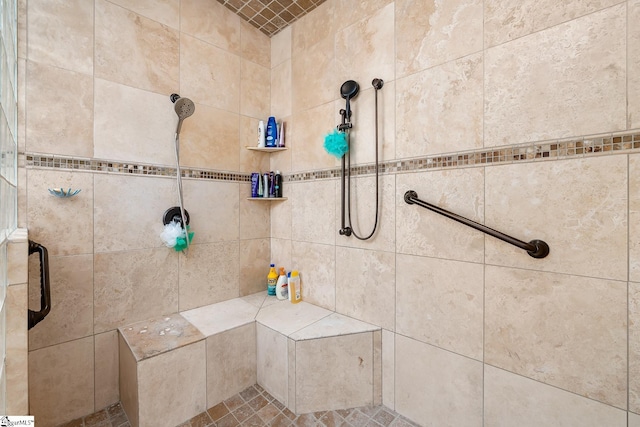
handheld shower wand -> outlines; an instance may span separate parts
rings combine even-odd
[[[346,104],[345,109],[341,109],[340,113],[342,117],[342,124],[338,126],[338,131],[345,131],[352,127],[351,118],[350,99],[355,98],[359,92],[359,84],[352,80],[348,80],[342,84],[340,90],[342,98],[346,100]]]
[[[189,232],[187,228],[188,222],[188,213],[184,210],[183,195],[179,154],[179,136],[184,119],[190,117],[195,111],[195,105],[189,98],[182,98],[177,94],[173,93],[170,97],[171,101],[175,104],[174,108],[179,120],[177,126],[175,137],[176,170],[177,174],[177,182],[180,210],[181,224],[185,232],[186,249],[188,249],[189,243]]]
[[[171,101],[175,104],[174,108],[179,120],[177,127],[176,134],[179,134],[181,129],[182,123],[184,119],[190,117],[195,111],[195,105],[190,99],[186,98],[182,98],[177,94],[173,93],[170,97]]]

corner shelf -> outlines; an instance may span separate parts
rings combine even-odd
[[[288,199],[285,197],[280,197],[276,198],[272,197],[247,197],[247,200],[258,201],[283,201]]]
[[[255,151],[268,152],[275,152],[280,151],[287,150],[288,147],[254,147],[246,146],[245,148],[249,150]]]

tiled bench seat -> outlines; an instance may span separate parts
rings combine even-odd
[[[381,392],[380,328],[304,302],[294,305],[260,293],[138,323],[120,328],[120,392],[122,404],[133,427],[177,425],[241,391],[257,382],[292,411],[298,413],[380,404]]]

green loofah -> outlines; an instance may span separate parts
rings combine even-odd
[[[182,251],[186,249],[187,247],[187,243],[185,238],[183,237],[179,237],[176,239],[176,243],[174,247],[175,251]],[[194,232],[192,232],[188,231],[189,230],[189,226],[187,226],[188,235],[189,235],[189,244],[191,244],[194,234]]]
[[[324,146],[325,150],[330,154],[335,156],[338,158],[342,158],[349,148],[347,143],[345,134],[342,132],[338,132],[334,129],[333,132],[325,136]]]

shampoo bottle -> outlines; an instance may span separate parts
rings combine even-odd
[[[302,292],[300,278],[298,270],[293,270],[289,279],[288,287],[289,297],[290,302],[295,304],[300,302],[302,299]]]
[[[266,147],[276,147],[278,138],[278,130],[276,121],[274,116],[270,116],[267,122],[266,135]]]
[[[263,148],[261,147],[265,147],[265,126],[264,121],[260,120],[258,126],[258,142],[257,146]]]
[[[269,273],[267,277],[267,287],[268,295],[276,295],[276,287],[277,283],[278,275],[275,268],[275,264],[270,264],[270,269]]]
[[[279,300],[285,300],[289,298],[287,293],[288,289],[288,285],[287,276],[283,267],[280,267],[280,275],[278,278],[276,286],[276,295]]]

